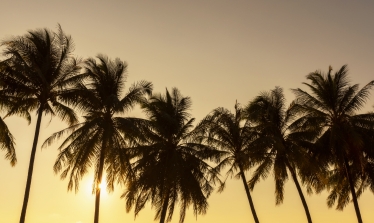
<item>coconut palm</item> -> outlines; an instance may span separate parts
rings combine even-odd
[[[1,43],[4,48],[3,55],[7,58],[0,63],[3,71],[0,78],[1,88],[1,96],[10,99],[14,103],[9,110],[8,115],[19,115],[25,117],[30,121],[31,117],[29,112],[36,111],[37,117],[35,132],[31,153],[24,198],[20,220],[21,223],[25,221],[26,213],[30,190],[35,156],[42,118],[43,114],[48,114],[53,116],[57,116],[69,124],[74,124],[77,120],[75,112],[67,106],[74,105],[75,100],[74,85],[82,79],[83,75],[77,75],[80,69],[78,65],[78,61],[72,57],[73,45],[71,37],[66,35],[62,30],[59,25],[57,33],[46,29],[30,31],[26,35],[14,37]],[[4,103],[3,99],[0,103]]]
[[[149,132],[146,134],[147,142],[133,148],[133,153],[135,160],[133,164],[133,169],[137,176],[136,180],[129,183],[128,189],[123,196],[127,201],[127,212],[134,206],[136,216],[144,207],[146,202],[150,200],[152,206],[156,208],[156,214],[155,219],[160,219],[160,223],[171,220],[175,206],[179,201],[180,205],[180,222],[182,223],[185,218],[186,209],[191,205],[193,206],[194,214],[205,214],[208,207],[207,198],[213,190],[213,185],[217,179],[217,172],[207,163],[203,160],[212,156],[215,152],[210,148],[200,143],[197,133],[199,129],[193,129],[193,125],[194,118],[190,118],[188,111],[191,105],[191,101],[189,97],[183,97],[177,88],[173,88],[171,92],[167,90],[165,95],[158,94],[151,97],[149,101],[142,104],[142,107],[149,119]]]
[[[244,187],[253,217],[256,223],[259,222],[247,182],[245,171],[249,169],[253,163],[250,156],[254,153],[251,150],[251,144],[256,137],[251,129],[251,123],[245,118],[245,113],[237,102],[235,105],[235,113],[233,113],[227,109],[221,107],[213,110],[209,115],[205,117],[201,123],[205,126],[205,131],[204,140],[206,140],[207,144],[217,149],[220,153],[220,158],[216,169],[219,171],[228,167],[225,179],[219,190],[220,193],[224,188],[225,183],[228,177],[232,176],[236,173],[236,177],[241,178],[243,182]]]
[[[69,175],[68,191],[74,188],[76,192],[79,188],[79,182],[93,164],[95,168],[93,193],[95,193],[95,204],[94,223],[99,223],[99,217],[100,195],[101,189],[100,187],[105,170],[107,176],[107,188],[109,192],[114,191],[114,184],[117,182],[121,183],[131,176],[131,171],[129,161],[130,159],[127,153],[122,151],[124,147],[128,147],[134,137],[140,134],[144,121],[141,119],[122,116],[128,112],[139,102],[143,100],[145,93],[150,94],[152,89],[152,83],[143,81],[133,84],[123,97],[124,83],[127,76],[125,73],[127,65],[119,59],[111,60],[107,56],[98,55],[98,62],[92,58],[87,59],[85,63],[85,72],[88,76],[87,82],[80,85],[80,95],[76,102],[84,112],[84,121],[54,134],[46,140],[45,145],[51,145],[55,140],[69,134],[58,149],[60,152],[54,166],[55,173],[62,171],[61,178],[64,179]]]
[[[286,108],[284,94],[281,88],[277,87],[269,92],[263,92],[252,101],[249,104],[245,109],[249,120],[256,126],[255,129],[259,134],[259,138],[255,141],[259,150],[265,150],[261,153],[257,153],[263,157],[256,157],[260,160],[259,165],[255,171],[252,178],[249,182],[251,189],[262,178],[266,178],[272,169],[275,182],[276,205],[281,204],[284,198],[284,185],[288,178],[289,172],[298,192],[304,208],[308,222],[311,223],[312,221],[308,207],[297,176],[300,168],[307,165],[308,170],[312,168],[312,163],[305,147],[310,145],[316,136],[315,132],[299,128],[300,123],[294,122],[297,118],[295,111],[298,108],[293,104],[288,108]]]
[[[302,83],[310,89],[310,93],[299,88],[293,90],[297,97],[298,103],[303,109],[305,125],[309,125],[314,127],[318,131],[320,135],[316,143],[317,149],[313,151],[314,155],[320,159],[328,160],[333,169],[346,178],[347,183],[353,202],[358,222],[362,223],[362,220],[355,190],[355,178],[352,174],[352,170],[358,171],[359,173],[364,174],[367,162],[366,158],[367,154],[373,154],[372,147],[372,141],[368,139],[373,131],[374,113],[362,114],[356,114],[364,105],[369,95],[369,91],[374,84],[373,80],[359,90],[359,84],[350,85],[348,78],[348,70],[346,64],[333,74],[331,66],[327,74],[320,71],[315,71],[306,76],[309,83]],[[345,202],[344,206],[349,202]]]

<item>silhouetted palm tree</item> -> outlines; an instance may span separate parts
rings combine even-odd
[[[104,56],[99,54],[97,63],[95,59],[89,58],[85,63],[85,72],[88,76],[86,83],[80,85],[80,95],[78,101],[79,106],[85,112],[84,117],[84,121],[80,123],[53,134],[45,143],[45,145],[50,145],[57,139],[67,134],[69,134],[62,144],[59,148],[60,152],[54,166],[55,173],[62,171],[61,178],[64,179],[69,175],[68,190],[75,188],[76,192],[79,187],[79,182],[93,164],[95,168],[93,192],[96,194],[94,220],[95,223],[99,223],[100,187],[104,169],[107,174],[107,187],[110,192],[114,189],[114,183],[118,182],[122,183],[126,178],[131,177],[130,159],[127,153],[121,148],[128,147],[133,137],[140,134],[141,128],[145,121],[137,118],[119,116],[128,112],[138,103],[144,99],[144,93],[150,94],[152,90],[152,83],[144,81],[136,83],[131,86],[126,94],[122,97],[126,77],[125,73],[127,65],[119,59],[111,60]]]
[[[310,144],[314,140],[316,136],[315,132],[304,129],[300,131],[298,122],[294,122],[297,118],[295,112],[295,108],[293,103],[287,110],[285,104],[285,97],[281,88],[277,87],[269,92],[264,92],[251,101],[245,110],[246,110],[249,120],[256,126],[255,129],[259,133],[259,137],[256,141],[257,146],[256,150],[263,150],[260,157],[256,157],[260,160],[259,165],[255,171],[252,178],[249,183],[251,189],[262,178],[266,178],[271,170],[273,173],[276,187],[275,185],[276,204],[282,204],[284,196],[284,185],[288,178],[288,171],[290,174],[295,184],[300,197],[309,223],[313,222],[297,176],[299,168],[308,164],[307,168],[311,168],[312,163],[309,162],[310,158],[304,146]]]
[[[1,62],[2,67],[4,68],[1,77],[1,92],[3,97],[12,98],[14,103],[10,109],[7,115],[12,115],[16,114],[25,117],[30,121],[31,118],[29,112],[33,111],[37,111],[37,119],[29,166],[24,198],[22,210],[19,222],[23,223],[25,219],[31,184],[35,156],[42,117],[43,114],[49,114],[53,116],[57,116],[69,124],[74,124],[77,120],[75,112],[66,105],[73,105],[75,100],[74,89],[74,85],[84,77],[76,74],[81,70],[77,65],[78,61],[72,57],[73,46],[71,37],[66,35],[58,25],[58,31],[54,32],[44,29],[29,32],[23,36],[14,37],[1,43],[1,46],[5,47],[3,54],[7,59]]]
[[[191,101],[189,97],[183,97],[177,89],[173,88],[170,94],[167,89],[165,95],[155,95],[147,102],[143,103],[142,107],[149,119],[149,131],[146,135],[147,143],[134,147],[133,152],[135,159],[133,165],[133,169],[137,174],[136,180],[130,183],[128,189],[123,196],[127,201],[127,212],[135,205],[135,216],[144,208],[147,201],[151,201],[152,206],[156,208],[156,214],[155,219],[160,219],[160,223],[171,220],[175,205],[180,201],[180,222],[182,223],[185,218],[186,209],[191,205],[193,206],[194,214],[205,214],[208,207],[207,198],[213,190],[212,184],[217,180],[215,170],[203,160],[216,153],[208,147],[200,143],[197,136],[198,129],[193,129],[192,124],[195,118],[190,118],[188,111],[191,105]]]
[[[257,223],[259,222],[252,199],[245,175],[245,171],[252,165],[251,158],[251,144],[256,137],[251,129],[250,122],[245,118],[245,113],[237,102],[235,105],[235,114],[224,108],[216,108],[207,116],[201,122],[205,127],[206,132],[204,138],[207,144],[217,149],[220,153],[220,159],[216,168],[218,172],[227,167],[229,168],[226,174],[226,180],[229,176],[233,176],[236,171],[238,171],[236,176],[242,179],[247,196],[248,201],[255,221]],[[223,183],[219,190],[220,192],[225,188]]]
[[[367,165],[366,154],[373,154],[372,143],[369,139],[368,133],[372,133],[373,127],[374,114],[370,113],[366,114],[356,114],[364,105],[369,95],[369,91],[374,84],[374,80],[370,82],[360,90],[357,84],[350,86],[348,79],[348,70],[345,64],[333,75],[331,66],[327,74],[317,71],[306,76],[310,83],[303,83],[310,88],[311,94],[299,88],[293,90],[297,97],[298,103],[303,109],[305,124],[312,126],[319,132],[320,136],[316,142],[317,148],[313,153],[317,158],[327,160],[332,165],[339,175],[345,177],[351,194],[357,216],[358,222],[362,223],[362,220],[355,190],[355,178],[352,174],[352,170],[359,171],[357,172],[363,174]],[[339,203],[345,207],[348,202]]]

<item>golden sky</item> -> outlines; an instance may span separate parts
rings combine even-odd
[[[76,47],[75,54],[82,58],[103,53],[112,58],[118,57],[128,62],[128,84],[144,79],[153,82],[156,92],[163,92],[165,88],[178,87],[183,95],[192,97],[192,113],[198,121],[216,107],[233,108],[235,101],[245,104],[259,93],[280,86],[284,88],[289,103],[294,97],[289,89],[301,87],[306,75],[318,69],[327,71],[330,64],[335,70],[348,63],[352,82],[364,85],[374,78],[374,2],[369,0],[350,1],[346,0],[311,1],[191,0],[148,0],[64,1],[32,0],[28,1],[2,0],[0,14],[0,39],[25,34],[27,30],[46,27],[56,31],[57,23],[61,24],[64,31],[73,37]],[[52,167],[57,155],[56,146],[37,150],[26,223],[88,223],[93,221],[94,197],[91,193],[91,175],[82,180],[80,191],[67,193],[67,181],[62,181],[53,172]],[[0,223],[18,223],[22,203],[35,122],[28,126],[27,121],[13,116],[5,120],[16,139],[18,163],[14,168],[4,158],[5,152],[0,150]],[[274,185],[271,175],[268,180],[259,182],[252,193],[254,203],[260,222],[300,223],[307,222],[302,205],[292,180],[286,184],[284,205],[275,206]],[[231,178],[223,194],[213,193],[209,199],[209,208],[206,216],[198,216],[197,221],[201,223],[247,223],[253,220],[241,180]],[[305,196],[314,222],[331,222],[348,223],[356,221],[353,203],[349,204],[343,212],[327,208],[326,202],[327,192],[317,195]],[[134,222],[134,213],[125,213],[125,201],[119,197],[124,190],[118,186],[113,194],[103,194],[100,212],[100,222],[111,223]],[[373,203],[374,195],[367,190],[358,201],[364,222],[374,222]],[[56,119],[51,120],[47,115],[43,120],[39,146],[49,135],[67,126]],[[153,222],[155,210],[148,206],[140,213],[135,222]],[[197,222],[189,209],[185,222]],[[175,210],[172,223],[179,222],[179,209]],[[373,110],[374,93],[365,110]]]

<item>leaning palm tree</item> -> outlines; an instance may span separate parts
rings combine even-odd
[[[263,92],[252,101],[249,104],[245,109],[249,120],[256,126],[255,129],[260,134],[253,147],[257,146],[256,150],[264,150],[256,157],[260,160],[252,178],[249,182],[251,189],[262,178],[266,178],[272,169],[276,187],[275,186],[276,203],[277,205],[282,203],[284,198],[284,185],[288,178],[288,173],[290,173],[298,192],[303,205],[308,222],[312,222],[311,216],[297,176],[300,168],[307,166],[308,169],[312,168],[313,163],[309,161],[311,158],[307,152],[305,146],[310,145],[316,137],[315,132],[307,129],[299,129],[300,122],[293,122],[297,119],[296,112],[297,106],[292,103],[290,107],[286,109],[285,102],[285,97],[281,88],[277,87],[269,92]],[[317,169],[315,166],[313,169]],[[315,176],[317,173],[313,173]]]
[[[218,172],[227,167],[226,179],[219,189],[220,193],[224,188],[225,183],[228,177],[232,177],[235,173],[237,171],[236,177],[241,178],[243,182],[244,187],[253,217],[256,223],[259,222],[247,182],[245,172],[247,170],[253,165],[251,145],[256,137],[251,128],[251,124],[245,116],[245,113],[238,103],[235,104],[235,112],[234,114],[226,108],[216,108],[207,116],[201,122],[205,129],[205,133],[203,137],[207,144],[217,149],[220,153],[220,157],[217,167]]]
[[[303,118],[305,125],[313,126],[320,135],[316,143],[317,149],[313,151],[314,155],[320,159],[328,160],[333,169],[346,178],[348,189],[352,197],[358,222],[362,223],[362,220],[355,190],[355,178],[352,174],[352,169],[364,175],[367,162],[366,157],[367,154],[373,154],[372,143],[368,138],[367,133],[373,132],[374,113],[362,114],[355,114],[364,106],[369,95],[369,91],[374,84],[373,80],[359,90],[359,85],[349,85],[347,65],[343,65],[334,75],[331,66],[327,74],[320,71],[313,72],[306,76],[310,83],[302,83],[310,89],[310,93],[299,88],[293,90],[297,97],[298,103],[302,108]],[[349,202],[345,202],[344,206]]]
[[[152,97],[149,101],[141,104],[149,120],[149,131],[145,134],[147,141],[139,144],[132,149],[134,158],[133,169],[137,175],[134,181],[129,182],[128,189],[123,196],[127,201],[127,212],[135,205],[135,216],[144,208],[145,204],[150,200],[152,206],[156,208],[156,214],[155,219],[160,219],[160,223],[167,221],[171,221],[175,205],[180,202],[180,223],[184,222],[186,210],[191,204],[193,206],[194,214],[205,214],[208,207],[207,199],[213,189],[213,185],[218,178],[216,170],[203,160],[211,157],[216,153],[208,146],[201,144],[197,134],[198,130],[192,126],[194,118],[190,118],[188,111],[191,105],[191,101],[189,97],[183,97],[177,89],[173,88],[171,92],[167,90],[164,96],[159,94]]]
[[[7,58],[1,62],[2,72],[0,79],[2,97],[11,98],[14,103],[9,110],[8,115],[19,115],[31,120],[29,112],[36,111],[37,117],[35,132],[31,153],[24,198],[20,219],[20,223],[25,221],[26,213],[30,190],[35,156],[42,118],[43,114],[49,114],[53,116],[57,116],[69,124],[74,124],[77,120],[75,112],[67,105],[73,105],[75,101],[74,85],[82,79],[83,75],[77,75],[80,69],[78,65],[78,61],[72,57],[73,45],[71,37],[66,35],[62,30],[58,25],[58,31],[54,32],[44,29],[29,32],[23,36],[14,37],[1,43],[4,48],[3,55]]]
[[[105,170],[107,175],[107,188],[109,192],[114,191],[114,184],[117,182],[121,183],[131,176],[131,172],[128,154],[122,149],[130,145],[134,137],[141,134],[141,128],[144,124],[144,120],[130,117],[123,117],[121,116],[130,111],[136,104],[144,99],[144,93],[150,94],[152,90],[151,82],[141,81],[132,85],[123,97],[124,85],[126,77],[125,73],[127,65],[119,59],[111,60],[106,56],[100,55],[98,57],[99,62],[92,58],[87,59],[85,63],[85,72],[88,76],[87,82],[80,85],[80,94],[77,100],[77,104],[85,113],[83,122],[74,125],[54,134],[45,141],[44,145],[50,145],[57,139],[69,134],[59,148],[60,152],[54,166],[55,173],[62,171],[61,178],[64,179],[69,175],[68,191],[74,188],[76,192],[79,188],[79,182],[91,166],[95,166],[93,193],[96,195],[95,204],[94,223],[99,223],[99,217],[100,195],[101,189],[100,187]]]

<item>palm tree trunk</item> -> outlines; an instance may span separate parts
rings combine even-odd
[[[20,218],[20,223],[24,223],[25,221],[26,214],[29,196],[30,192],[31,184],[32,177],[34,164],[36,151],[38,140],[40,129],[43,111],[42,113],[42,106],[39,107],[37,121],[35,131],[32,149],[29,164],[28,173],[25,191],[24,198],[21,215]]]
[[[361,216],[359,207],[356,194],[355,191],[353,182],[351,176],[349,168],[349,164],[347,159],[348,158],[344,157],[344,161],[347,177],[349,182],[350,190],[352,195],[352,199],[353,201],[356,214],[358,222],[358,223],[362,223],[363,222]]]
[[[169,199],[170,193],[170,191],[168,191],[166,195],[166,197],[164,201],[161,213],[160,222],[160,223],[164,223],[165,221],[167,211]]]
[[[299,183],[297,177],[297,176],[293,168],[289,165],[287,165],[291,173],[292,177],[297,189],[303,205],[305,212],[305,213],[307,217],[308,223],[312,223],[312,221],[308,207],[304,196]]]
[[[103,141],[103,146],[100,155],[98,178],[98,184],[97,184],[95,189],[96,189],[95,207],[94,219],[94,223],[98,223],[99,221],[99,216],[100,198],[101,190],[100,185],[101,187],[102,178],[104,163],[105,153],[104,155],[105,149],[105,145]]]
[[[254,206],[250,193],[246,178],[244,174],[243,169],[241,165],[239,165],[240,173],[240,175],[242,179],[245,189],[250,206],[252,214],[253,214],[254,219],[256,223],[260,223],[259,222]]]

